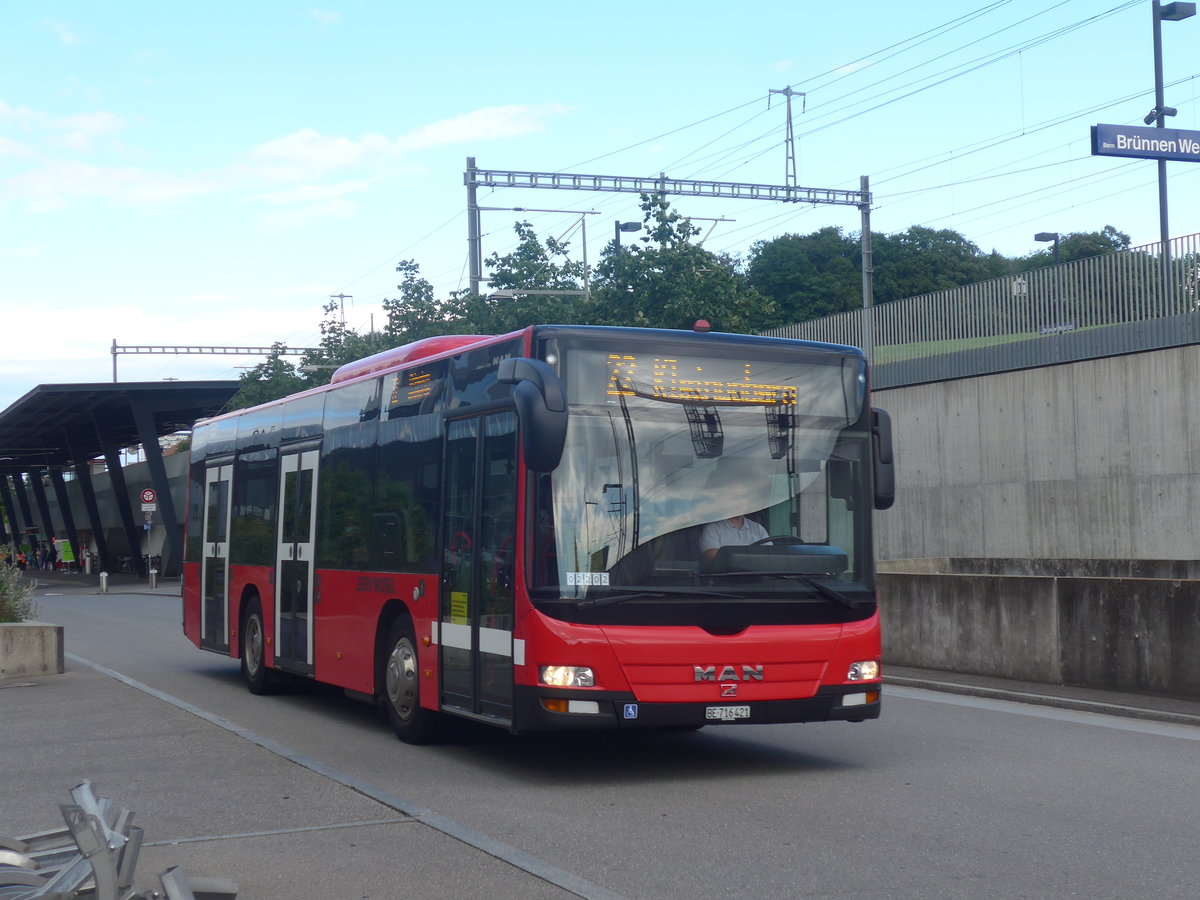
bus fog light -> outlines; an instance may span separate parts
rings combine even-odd
[[[843,695],[840,706],[847,707],[861,706],[873,704],[879,701],[880,691],[870,691]]]
[[[594,672],[588,667],[551,665],[539,667],[539,681],[543,684],[555,687],[594,687]]]
[[[855,662],[850,665],[847,676],[847,680],[852,681],[865,681],[878,680],[880,677],[880,665],[878,661],[873,660]]]

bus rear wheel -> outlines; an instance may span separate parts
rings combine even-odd
[[[253,694],[260,695],[270,693],[274,682],[265,662],[265,634],[260,600],[256,598],[250,601],[243,618],[241,633],[241,672],[249,690]]]
[[[397,619],[391,626],[383,662],[382,685],[382,703],[391,727],[400,740],[413,744],[426,743],[435,737],[439,729],[439,715],[420,706],[420,672],[416,642],[410,625],[403,619]]]

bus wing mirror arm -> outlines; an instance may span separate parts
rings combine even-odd
[[[895,481],[891,423],[889,414],[881,409],[871,408],[871,440],[874,493],[874,505],[877,510],[884,510],[891,508],[895,500]]]
[[[568,418],[565,394],[561,381],[551,367],[541,360],[519,357],[502,360],[498,367],[497,380],[501,383],[514,385],[513,397],[517,410],[523,457],[526,465],[535,472],[551,472],[559,465],[564,447]]]

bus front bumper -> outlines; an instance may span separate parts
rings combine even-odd
[[[513,732],[630,728],[691,728],[719,724],[772,724],[835,721],[859,722],[880,717],[881,686],[878,682],[821,689],[813,697],[802,699],[740,702],[736,699],[717,703],[647,703],[638,701],[632,694],[617,692],[585,692],[544,688],[515,685]]]

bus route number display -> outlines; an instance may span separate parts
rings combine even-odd
[[[768,405],[786,404],[795,402],[795,387],[757,381],[750,361],[739,362],[720,360],[684,360],[668,357],[643,357],[627,353],[610,353],[606,360],[606,392],[608,397],[637,396],[674,402]]]

